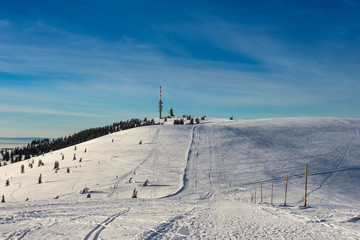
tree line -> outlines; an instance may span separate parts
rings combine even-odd
[[[111,125],[100,127],[87,129],[74,134],[67,137],[62,137],[55,139],[43,138],[45,139],[34,140],[25,147],[17,147],[13,150],[9,151],[1,149],[1,153],[4,161],[10,161],[11,163],[29,159],[32,157],[42,155],[46,153],[64,148],[87,141],[109,134],[120,131],[142,126],[155,125],[154,119],[148,120],[146,117],[144,120],[134,119],[129,120],[125,121],[116,122]]]

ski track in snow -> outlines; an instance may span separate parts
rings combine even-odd
[[[186,156],[186,164],[183,175],[183,180],[182,187],[176,192],[167,196],[166,196],[162,198],[167,198],[176,196],[183,192],[184,190],[188,188],[188,184],[189,180],[188,177],[190,165],[192,163],[191,159],[192,149],[193,144],[194,146],[195,130],[196,126],[192,127],[191,136],[189,147]]]
[[[18,230],[8,236],[5,240],[10,240],[15,239],[20,240],[26,237],[27,234],[33,231],[35,231],[41,228],[42,227],[36,226],[32,227],[30,227],[20,230]]]
[[[360,167],[358,163],[358,139],[360,122],[356,120],[329,119],[291,120],[212,121],[192,126],[157,126],[135,129],[139,135],[127,137],[132,131],[121,134],[122,144],[105,146],[106,150],[96,149],[96,144],[111,139],[110,135],[100,140],[94,140],[88,153],[97,152],[91,160],[97,162],[99,157],[106,156],[99,165],[91,165],[85,161],[81,169],[77,169],[76,175],[54,175],[53,171],[45,172],[59,156],[51,152],[44,157],[45,167],[32,169],[22,175],[18,171],[20,165],[12,164],[6,168],[2,175],[12,179],[10,187],[0,187],[9,197],[9,203],[1,204],[0,225],[0,238],[7,239],[164,239],[360,239],[358,208],[354,205],[357,195],[357,185],[344,176],[357,177]],[[58,192],[61,199],[18,201],[28,194],[24,190],[30,186],[30,191],[36,191],[45,187],[56,188],[59,176],[64,176],[64,183],[68,184],[65,193]],[[92,182],[94,197],[88,200],[78,193],[74,193],[76,186],[85,185],[92,173],[100,174],[96,166],[107,171],[100,183]],[[133,175],[135,171],[140,173],[136,177],[136,184],[149,177],[151,186],[139,188],[139,192],[143,191],[144,198],[130,199],[128,191],[134,186],[123,182]],[[311,207],[296,207],[303,194],[303,167],[310,162],[312,167],[308,174],[311,179],[308,194]],[[262,182],[264,189],[264,200],[262,205],[240,201],[258,189],[257,203],[260,198],[259,186]],[[276,205],[282,203],[284,175],[289,172],[290,187],[288,206]],[[22,177],[30,176],[30,180],[36,182],[40,170],[46,179],[44,184],[29,185]],[[270,182],[275,184],[275,205],[270,207],[268,194]],[[136,142],[142,133],[150,145],[138,146]],[[76,167],[75,162],[65,160],[60,164]],[[340,183],[336,184],[334,177],[343,176]],[[118,150],[119,146],[129,146],[130,150],[124,149]],[[72,156],[71,148],[65,155]],[[79,145],[78,150],[88,144]],[[12,166],[17,171],[10,172]],[[117,159],[122,154],[123,160]],[[119,164],[129,164],[124,167]],[[346,200],[352,200],[350,205]],[[126,156],[135,161],[131,162]]]
[[[115,194],[119,184],[120,183],[122,182],[139,169],[139,167],[145,163],[146,162],[150,160],[153,155],[154,155],[155,151],[154,147],[152,147],[152,149],[146,158],[139,164],[134,168],[128,172],[117,179],[113,185],[109,194],[108,193],[108,197],[112,197]],[[154,144],[156,140],[158,137],[160,130],[160,128],[158,128],[155,133],[152,139],[151,144]]]
[[[117,218],[120,216],[125,214],[129,212],[131,210],[129,209],[115,214],[107,218],[106,220],[99,224],[93,229],[85,236],[84,240],[88,240],[90,239],[97,240],[99,237],[102,231],[111,223]],[[93,238],[91,238],[92,236],[93,234]]]
[[[358,137],[359,133],[358,128],[355,127],[355,132],[356,130],[355,136],[353,136],[350,142],[346,148],[344,153],[343,155],[338,162],[335,169],[333,171],[329,171],[328,175],[326,176],[320,184],[319,187],[309,192],[308,195],[312,194],[313,193],[322,188],[322,187],[325,183],[332,175],[335,172],[347,170],[353,170],[357,168],[350,168],[340,169],[339,167],[344,161],[349,153],[349,149],[352,147],[355,140]],[[342,120],[338,120],[344,123],[347,123]],[[303,201],[304,199],[303,197],[299,202]],[[327,172],[323,172],[324,174]]]

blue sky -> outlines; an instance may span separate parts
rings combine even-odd
[[[199,116],[246,118],[299,117],[315,116],[360,118],[360,2],[351,0],[333,1],[168,1],[94,1],[90,0],[64,1],[17,0],[0,2],[0,137],[61,137],[87,128],[107,125],[117,121],[133,118],[156,117],[159,87],[163,88],[164,114],[172,106],[176,115],[189,114]]]

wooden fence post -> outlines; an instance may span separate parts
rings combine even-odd
[[[285,194],[284,206],[286,206],[287,190],[288,180],[288,175],[286,175],[286,181]]]
[[[271,183],[271,207],[273,204],[273,183]]]
[[[307,175],[308,167],[306,163],[305,170],[305,188],[304,203],[305,208],[307,205]]]

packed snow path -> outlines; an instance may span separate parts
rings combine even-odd
[[[138,128],[116,133],[71,147],[0,168],[0,194],[4,194],[6,202],[1,205],[0,232],[1,239],[215,239],[359,239],[358,207],[360,196],[360,158],[359,120],[327,118],[295,118],[291,119],[246,120],[231,121],[222,119],[209,119],[197,125],[174,126],[170,121],[163,125]],[[308,192],[308,208],[302,208],[305,164],[309,165]],[[285,177],[287,173],[289,177],[287,206],[283,208]],[[270,206],[270,193],[271,183],[274,187],[274,206]],[[138,190],[138,199],[130,199],[134,189]],[[257,204],[249,202],[256,191],[257,195]],[[58,172],[53,169],[55,160],[60,162]],[[40,173],[43,178],[43,184],[36,183]],[[25,173],[20,173],[20,165],[25,164]],[[44,162],[45,166],[36,167],[39,160]],[[27,167],[30,162],[34,162],[35,168]],[[5,187],[6,179],[10,179],[10,186]],[[87,194],[79,194],[87,187]],[[142,186],[147,179],[150,185]],[[88,193],[92,198],[86,199]]]
[[[140,200],[113,199],[105,202],[96,200],[52,203],[38,202],[34,204],[11,204],[1,218],[1,239],[82,239],[86,240],[99,239],[359,239],[359,235],[344,228],[327,223],[325,219],[319,219],[313,220],[305,217],[300,213],[305,209],[293,209],[292,213],[281,207],[272,207],[264,205],[223,200],[221,201],[205,200],[180,201],[152,199]],[[349,219],[348,224],[354,224],[353,220]]]

